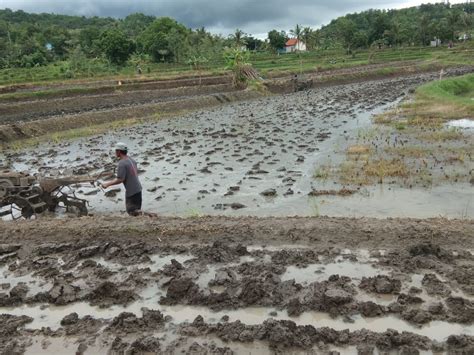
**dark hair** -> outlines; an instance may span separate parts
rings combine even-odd
[[[116,150],[122,154],[127,155],[128,151],[126,150]]]

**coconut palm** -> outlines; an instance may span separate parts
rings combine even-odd
[[[302,27],[298,24],[297,24],[295,28],[291,30],[290,29],[290,34],[297,40],[296,49],[297,52],[300,60],[300,74],[302,74],[302,61],[301,54],[299,49],[300,47],[300,43],[303,33]]]
[[[298,43],[296,48],[299,49],[299,42],[301,41],[303,34],[303,29],[298,23],[295,28],[290,30],[290,34],[295,38],[296,38]]]
[[[309,27],[305,27],[302,31],[302,37],[303,41],[306,45],[308,49],[308,50],[312,48],[312,46],[311,44],[314,38],[314,31]]]
[[[246,45],[245,39],[244,38],[246,34],[241,30],[240,29],[236,29],[234,33],[230,36],[233,40],[235,45],[237,48],[241,48]]]

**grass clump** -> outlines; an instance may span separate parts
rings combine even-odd
[[[449,128],[451,129],[436,130],[428,132],[423,132],[418,135],[419,139],[424,140],[430,142],[439,142],[459,140],[464,138],[464,134],[458,129],[454,128]]]
[[[347,150],[347,154],[352,155],[364,155],[369,154],[371,153],[371,149],[369,146],[365,145],[352,145],[354,146],[350,146]]]
[[[374,177],[378,178],[379,182],[382,182],[384,178],[389,177],[407,177],[409,174],[409,170],[406,164],[403,160],[395,158],[390,160],[382,158],[378,160],[368,161],[364,167],[363,165],[363,170],[366,175],[370,177]]]
[[[315,179],[319,179],[326,180],[330,177],[331,173],[331,169],[332,170],[330,165],[323,165],[314,170],[313,177]]]

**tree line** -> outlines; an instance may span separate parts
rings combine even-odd
[[[437,38],[444,42],[458,40],[461,35],[472,35],[474,4],[465,3],[456,5],[432,4],[398,10],[371,10],[347,15],[336,19],[319,29],[297,25],[289,32],[274,29],[268,32],[268,36],[265,42],[238,29],[231,35],[226,37],[209,33],[205,28],[190,29],[170,17],[156,17],[138,13],[132,14],[122,19],[44,14],[30,14],[23,11],[0,10],[0,68],[41,66],[49,63],[66,60],[76,63],[89,59],[105,60],[120,66],[133,58],[135,62],[146,61],[155,62],[186,63],[198,66],[209,61],[220,61],[226,48],[246,48],[250,50],[276,52],[283,48],[288,38],[297,38],[305,43],[309,49],[345,48],[349,52],[357,48],[367,48],[374,45],[382,46],[428,45],[430,40]]]

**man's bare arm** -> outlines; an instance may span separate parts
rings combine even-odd
[[[122,184],[124,180],[122,179],[117,178],[113,180],[108,182],[103,183],[102,186],[103,188],[107,188],[111,186]]]

